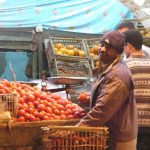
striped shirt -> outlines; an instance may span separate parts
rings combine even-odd
[[[148,125],[150,125],[150,59],[149,59],[145,57],[135,56],[136,57],[129,58],[125,60],[132,73],[134,81],[135,86],[135,90],[134,91],[137,104],[138,114],[138,119],[139,125],[143,126]]]

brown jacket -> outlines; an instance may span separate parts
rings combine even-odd
[[[86,126],[103,126],[105,125],[109,127],[110,131],[110,135],[113,135],[112,139],[113,137],[114,142],[118,142],[129,141],[137,137],[138,128],[137,117],[137,111],[136,104],[134,96],[134,86],[132,76],[130,71],[125,63],[118,58],[102,73],[102,74],[93,85],[91,93],[91,111],[82,119],[81,120],[78,125],[81,126],[85,125]]]

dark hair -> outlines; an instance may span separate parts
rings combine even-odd
[[[129,30],[125,32],[124,31],[125,38],[125,42],[130,44],[137,49],[141,50],[142,46],[143,40],[142,36],[140,32],[136,30],[131,29]]]
[[[123,29],[121,28],[127,27],[129,29],[135,29],[135,27],[133,23],[129,21],[123,21],[125,22],[121,22],[116,28],[116,30]]]

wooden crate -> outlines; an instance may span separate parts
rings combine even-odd
[[[109,147],[107,146],[108,132],[108,128],[104,127],[86,127],[68,126],[51,126],[47,128],[42,128],[43,130],[43,149],[46,150],[105,150]]]
[[[1,106],[4,108],[1,108],[1,111],[9,111],[11,115],[11,116],[16,117],[17,116],[18,108],[18,101],[17,94],[11,93],[13,94],[0,94],[0,100]]]
[[[73,120],[55,120],[45,121],[27,122],[16,122],[2,123],[0,125],[0,147],[1,149],[4,148],[8,149],[11,148],[23,147],[35,147],[35,150],[38,150],[39,145],[40,146],[41,128],[41,127],[45,126],[49,126],[60,125],[58,126],[74,125],[78,123],[80,121],[76,119]]]

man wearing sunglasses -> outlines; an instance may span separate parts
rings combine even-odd
[[[110,134],[109,147],[110,150],[136,150],[136,145],[138,128],[137,119],[137,113],[136,104],[134,96],[134,85],[131,73],[125,62],[121,60],[121,55],[123,52],[125,39],[123,35],[117,31],[112,31],[105,34],[102,38],[101,44],[99,48],[99,53],[102,64],[102,68],[98,78],[93,85],[91,91],[91,109],[87,115],[83,118],[81,120],[77,125],[80,126],[108,126],[110,130]]]

